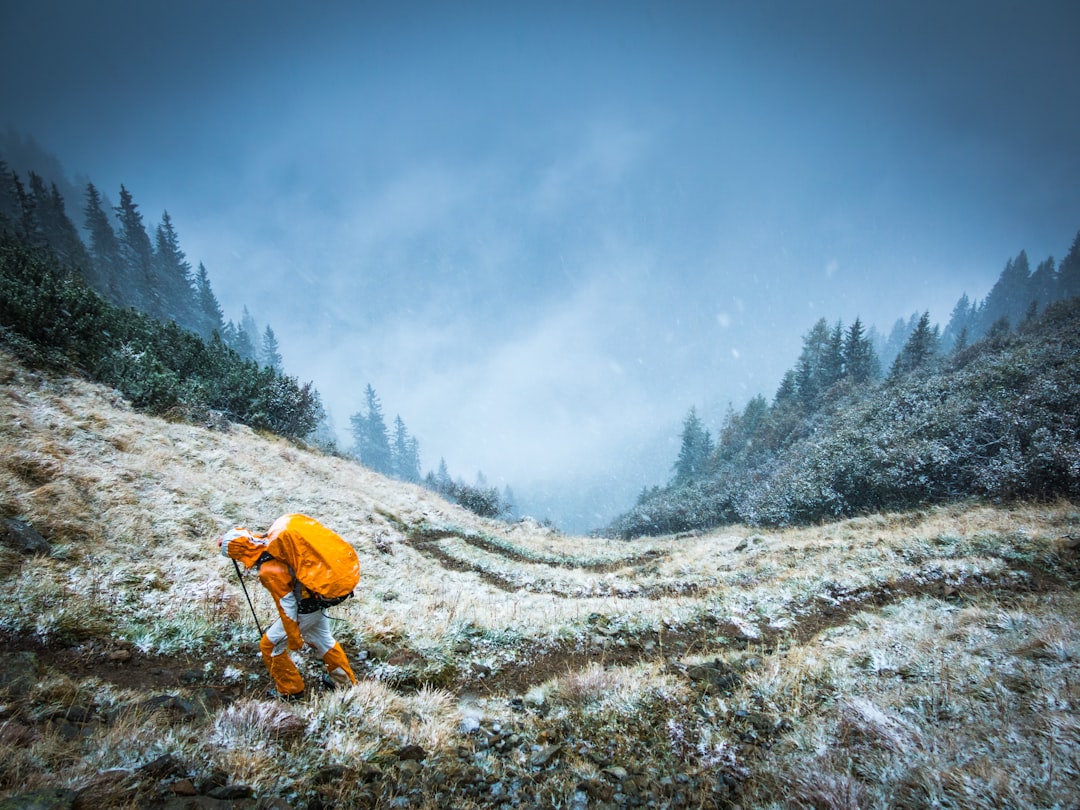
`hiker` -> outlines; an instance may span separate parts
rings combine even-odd
[[[299,514],[287,514],[275,521],[265,535],[254,534],[244,528],[234,528],[217,539],[222,555],[242,563],[246,569],[257,567],[260,583],[272,594],[279,616],[260,639],[260,651],[280,697],[287,700],[301,699],[306,685],[288,651],[300,651],[305,643],[313,647],[327,668],[322,684],[330,688],[341,688],[357,682],[344,651],[332,635],[325,609],[349,596],[359,577],[359,563],[353,548],[339,536],[312,518]]]

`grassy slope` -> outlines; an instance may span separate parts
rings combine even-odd
[[[763,534],[738,526],[705,535],[618,541],[563,537],[528,521],[510,526],[480,519],[424,491],[242,428],[216,432],[137,415],[100,387],[29,373],[0,353],[0,515],[25,518],[53,543],[50,555],[31,558],[0,548],[0,629],[11,648],[33,649],[43,666],[32,691],[7,695],[0,710],[0,796],[41,787],[69,787],[84,804],[145,806],[166,800],[184,775],[202,792],[223,777],[296,806],[375,805],[407,797],[413,806],[726,806],[780,807],[1071,806],[1080,801],[1080,692],[1076,541],[1080,509],[1069,503],[996,509],[972,504]],[[314,514],[357,545],[364,572],[358,599],[335,611],[337,632],[364,678],[358,688],[285,707],[258,699],[267,682],[253,645],[257,634],[231,566],[215,552],[213,537],[234,523],[262,529],[287,510]],[[176,712],[176,704],[120,711],[165,694],[192,701],[197,710]],[[398,755],[411,743],[426,751],[422,764]],[[146,767],[165,753],[177,758],[173,769]],[[265,623],[271,607],[258,592],[256,608]]]

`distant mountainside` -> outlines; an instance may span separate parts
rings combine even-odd
[[[1042,315],[1029,317],[1014,331],[1001,324],[980,341],[939,357],[928,342],[911,368],[897,367],[883,383],[839,380],[808,407],[790,392],[768,405],[759,397],[743,413],[730,415],[701,470],[641,495],[637,504],[608,527],[607,533],[623,537],[705,529],[728,523],[783,526],[974,498],[993,500],[1075,498],[1080,492],[1080,298],[1051,304]],[[932,343],[937,334],[928,332],[921,336]]]

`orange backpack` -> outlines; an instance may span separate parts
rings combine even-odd
[[[277,519],[267,532],[267,552],[288,565],[298,583],[315,595],[319,604],[316,609],[336,604],[352,595],[360,577],[360,564],[355,549],[340,536],[314,519],[302,514],[288,514]]]

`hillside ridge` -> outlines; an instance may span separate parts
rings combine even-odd
[[[0,639],[0,799],[26,800],[42,790],[74,807],[399,807],[574,807],[821,806],[824,795],[907,796],[898,806],[924,807],[935,790],[958,806],[1059,806],[1080,800],[1080,726],[1076,721],[1080,627],[1080,507],[1068,501],[995,506],[972,502],[771,530],[744,526],[628,540],[564,536],[531,520],[506,523],[480,517],[418,486],[390,480],[355,464],[243,426],[202,427],[138,413],[112,390],[82,379],[28,369],[0,350]],[[261,529],[288,510],[311,513],[355,544],[362,562],[359,597],[332,611],[336,632],[362,679],[356,687],[287,705],[269,701],[252,617],[231,566],[219,556],[212,539],[231,524]],[[23,548],[11,542],[12,523],[35,531],[41,542]],[[271,615],[266,595],[249,585],[259,615]],[[298,655],[302,671],[312,673],[310,656]]]

